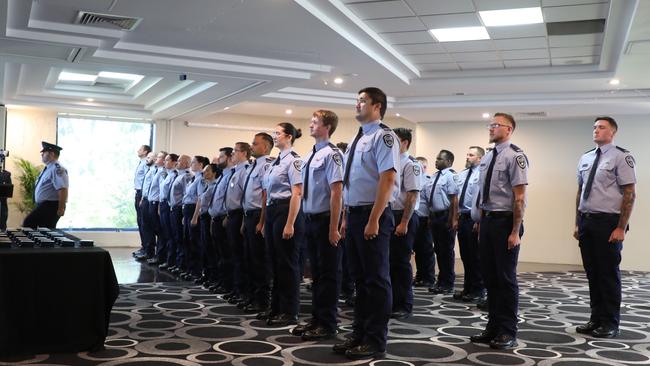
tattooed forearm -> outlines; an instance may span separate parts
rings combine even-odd
[[[618,228],[623,229],[627,227],[628,222],[631,215],[634,203],[636,197],[635,188],[635,184],[631,184],[623,186],[623,198],[621,206],[619,222],[618,223]]]

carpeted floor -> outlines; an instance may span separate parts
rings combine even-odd
[[[588,294],[585,275],[581,272],[519,273],[520,301],[519,348],[505,351],[495,351],[486,346],[469,343],[467,336],[479,332],[486,323],[486,315],[470,304],[458,303],[448,297],[432,296],[423,289],[416,289],[415,316],[403,321],[390,320],[389,341],[386,358],[370,364],[384,366],[404,364],[421,365],[599,365],[650,364],[650,273],[624,272],[621,334],[616,340],[600,340],[575,333],[575,326],[589,319]],[[0,364],[29,363],[44,365],[204,365],[211,364],[246,365],[348,365],[367,364],[368,360],[353,362],[331,352],[332,340],[320,343],[304,342],[289,334],[289,327],[271,328],[202,289],[185,283],[142,283],[121,286],[121,295],[114,307],[106,350],[96,353],[60,354],[0,360]],[[343,306],[340,310],[340,339],[350,328],[353,309]],[[310,294],[303,289],[301,312],[304,318],[310,311]]]

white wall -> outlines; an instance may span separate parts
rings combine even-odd
[[[578,246],[572,236],[574,225],[577,162],[582,153],[594,147],[591,136],[593,120],[587,118],[578,120],[519,121],[511,141],[523,149],[530,161],[528,196],[528,205],[525,215],[525,233],[520,254],[520,261],[547,263],[581,264]],[[617,120],[620,130],[615,139],[615,143],[631,151],[637,160],[637,199],[630,223],[630,230],[624,243],[622,268],[637,270],[650,270],[650,264],[647,260],[650,252],[643,240],[648,231],[647,218],[650,214],[650,205],[646,197],[650,194],[650,170],[646,161],[650,153],[650,145],[646,142],[650,133],[650,126],[645,116],[614,116]],[[431,161],[440,149],[450,149],[456,156],[454,167],[457,171],[463,170],[467,148],[471,145],[488,146],[488,133],[485,121],[474,122],[424,123],[417,126],[418,155],[425,155]]]

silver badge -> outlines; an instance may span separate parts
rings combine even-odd
[[[421,170],[419,165],[413,165],[413,172],[415,176],[419,176],[421,174]]]
[[[392,135],[390,134],[387,134],[383,135],[383,140],[384,142],[387,147],[392,148],[394,144],[394,139]]]
[[[338,166],[342,166],[342,160],[339,154],[335,153],[332,157],[332,159]]]
[[[523,169],[526,167],[526,160],[525,156],[521,155],[520,155],[516,157],[516,161],[520,168]]]
[[[634,158],[630,155],[629,155],[625,157],[625,159],[626,163],[632,168],[634,168],[635,164],[635,162]]]
[[[295,169],[299,172],[301,171],[302,167],[302,161],[300,160],[294,160],[293,164]]]

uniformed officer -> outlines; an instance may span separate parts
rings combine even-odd
[[[182,201],[182,211],[183,223],[182,227],[183,233],[183,243],[185,259],[185,275],[181,278],[196,280],[200,278],[202,269],[199,255],[201,246],[200,239],[200,230],[198,225],[192,224],[192,220],[197,209],[197,203],[200,195],[206,189],[207,185],[203,178],[203,168],[210,163],[207,157],[197,155],[192,158],[190,165],[190,169],[192,176],[189,182],[187,183]]]
[[[458,238],[460,254],[464,269],[464,283],[462,291],[457,291],[452,298],[468,302],[476,302],[485,296],[485,289],[480,271],[478,240],[478,231],[471,216],[471,206],[473,201],[473,197],[477,195],[479,188],[478,184],[480,172],[478,166],[485,153],[484,148],[477,146],[470,146],[466,156],[466,169],[459,173],[458,188],[460,193],[459,204],[459,213]]]
[[[504,113],[495,113],[492,122],[488,125],[490,142],[495,144],[495,148],[482,159],[479,166],[480,174],[480,206],[482,210],[479,237],[480,264],[488,294],[488,322],[484,332],[470,337],[473,342],[489,343],[490,347],[497,349],[503,349],[516,346],[518,300],[517,265],[521,237],[523,233],[523,219],[526,202],[525,190],[527,183],[528,160],[521,149],[510,142],[510,137],[516,127],[516,122],[511,115]]]
[[[31,228],[44,227],[54,229],[60,217],[64,215],[67,201],[69,181],[67,171],[58,161],[62,148],[56,145],[42,141],[41,157],[45,167],[41,172],[35,184],[34,199],[36,206],[27,216],[24,220],[22,226]]]
[[[234,164],[232,160],[233,152],[233,148],[229,147],[220,148],[220,154],[218,158],[218,165],[223,171],[222,175],[215,189],[208,211],[211,217],[211,233],[217,256],[217,283],[210,288],[211,292],[224,294],[223,299],[227,301],[233,295],[233,280],[232,265],[225,223],[227,212],[224,202],[224,199],[230,178],[234,172]]]
[[[414,285],[418,287],[425,287],[430,288],[435,286],[435,256],[433,248],[433,239],[429,222],[430,211],[428,201],[428,197],[425,189],[432,181],[432,176],[427,174],[428,160],[422,156],[416,157],[421,167],[421,189],[419,197],[419,206],[416,212],[419,221],[415,238],[413,249],[415,256],[416,272]]]
[[[623,243],[636,196],[635,189],[636,178],[635,169],[635,160],[629,151],[612,143],[619,126],[612,117],[597,117],[593,129],[593,140],[597,147],[587,152],[580,158],[577,174],[578,183],[576,221],[574,236],[579,242],[584,268],[588,278],[591,310],[590,322],[576,327],[577,332],[591,335],[595,337],[606,338],[616,337],[619,333],[621,294],[621,274],[619,268]]]
[[[154,250],[154,257],[147,259],[147,263],[153,265],[161,264],[166,259],[159,255],[159,254],[166,244],[166,238],[163,233],[161,226],[159,211],[160,191],[160,183],[166,178],[167,172],[165,168],[165,159],[168,152],[162,151],[157,154],[155,163],[156,171],[152,178],[150,186],[148,190],[147,197],[148,204],[146,216],[150,222],[155,237]]]
[[[151,151],[151,147],[147,145],[142,145],[137,151],[139,161],[135,171],[134,182],[135,196],[134,205],[136,212],[136,217],[141,243],[141,248],[132,254],[137,257],[139,257],[146,254],[145,241],[145,234],[143,230],[143,217],[140,204],[142,197],[142,189],[145,176],[148,170],[147,161],[147,156]]]
[[[165,270],[175,266],[175,262],[169,262],[170,257],[175,259],[175,253],[172,254],[171,247],[173,238],[171,228],[172,223],[171,218],[171,211],[169,202],[172,184],[178,175],[176,168],[177,162],[179,158],[178,154],[170,153],[165,158],[165,171],[164,179],[160,179],[159,184],[159,214],[161,226],[161,236],[163,240],[161,248],[156,254],[160,261],[165,261],[158,267]]]
[[[268,133],[260,132],[255,135],[251,145],[252,154],[255,159],[246,171],[242,200],[242,206],[244,210],[244,232],[246,247],[246,265],[250,281],[250,295],[251,303],[244,308],[245,311],[259,313],[259,319],[267,319],[270,300],[270,269],[267,257],[268,252],[263,234],[264,223],[262,211],[266,197],[262,187],[263,177],[274,160],[269,155],[274,145],[273,138]]]
[[[242,142],[237,142],[235,145],[232,158],[235,170],[230,179],[224,200],[224,204],[227,212],[227,224],[226,229],[229,242],[229,248],[231,256],[233,275],[233,291],[235,296],[228,301],[231,303],[236,303],[238,308],[243,309],[251,303],[248,286],[249,286],[248,272],[245,263],[245,258],[246,254],[243,234],[241,229],[243,224],[243,214],[242,199],[249,159],[251,155],[250,143]]]
[[[293,151],[293,144],[296,139],[301,137],[302,133],[291,124],[285,122],[277,125],[273,135],[275,145],[280,151],[279,156],[267,171],[263,181],[263,186],[266,193],[266,207],[264,212],[265,238],[268,246],[273,267],[273,281],[271,297],[271,312],[267,321],[268,325],[277,325],[282,326],[297,323],[297,317],[299,309],[299,289],[300,281],[299,248],[303,233],[304,220],[300,209],[302,192],[302,179],[301,174],[302,162],[298,154]]]
[[[149,207],[148,195],[153,177],[157,171],[155,164],[156,154],[150,151],[147,155],[146,160],[147,170],[142,184],[141,197],[139,204],[139,208],[141,217],[141,223],[140,230],[144,239],[142,243],[143,245],[144,253],[135,255],[136,260],[143,261],[153,257],[155,250],[155,235],[153,232],[153,228],[148,217],[148,205]]]
[[[439,271],[436,286],[428,290],[435,294],[452,294],[455,278],[455,255],[454,251],[456,230],[458,225],[458,185],[457,187],[458,177],[456,173],[451,167],[454,161],[454,154],[447,150],[441,150],[437,156],[435,164],[438,172],[432,176],[432,182],[425,188],[428,199],[428,204],[430,211],[430,223],[434,246]]]
[[[303,340],[310,341],[330,338],[337,333],[337,311],[338,295],[341,278],[341,250],[338,244],[341,238],[339,227],[342,205],[343,156],[339,149],[329,140],[338,125],[338,117],[334,112],[327,110],[318,110],[313,113],[310,123],[310,135],[315,139],[315,143],[302,168],[303,194],[303,207],[306,231],[305,236],[307,242],[312,276],[312,318],[304,324],[298,326],[291,331],[295,335],[301,335]]]
[[[393,192],[394,201],[392,208],[394,220],[397,225],[390,242],[390,270],[393,300],[391,317],[397,319],[404,319],[412,315],[413,305],[413,275],[410,261],[419,220],[414,213],[419,207],[419,199],[421,187],[421,181],[422,170],[417,160],[408,154],[412,138],[412,130],[404,128],[395,128],[394,131],[400,142],[400,189]]]
[[[199,226],[200,236],[200,243],[198,264],[201,269],[202,275],[196,283],[202,285],[208,289],[217,283],[218,276],[217,271],[217,257],[216,250],[211,235],[211,218],[208,212],[209,207],[216,189],[216,187],[219,182],[221,169],[215,164],[207,164],[203,170],[203,174],[205,189],[199,195],[194,215],[192,219],[192,226]]]
[[[345,353],[347,357],[354,359],[379,356],[385,353],[387,339],[387,327],[392,307],[392,292],[389,265],[389,255],[390,237],[396,227],[389,203],[393,201],[392,192],[400,187],[399,170],[400,172],[399,147],[397,138],[392,130],[381,122],[387,107],[387,99],[385,93],[378,88],[370,87],[359,91],[356,103],[357,118],[361,126],[347,153],[344,177],[344,202],[347,207],[345,222],[350,269],[355,280],[357,295],[355,303],[353,332],[347,341],[334,345],[333,351],[337,353]]]
[[[181,155],[178,160],[176,166],[177,175],[172,182],[169,196],[170,216],[170,231],[172,235],[171,245],[168,252],[168,263],[175,263],[173,267],[167,269],[172,273],[181,276],[185,272],[187,263],[185,261],[185,248],[183,244],[183,220],[182,203],[186,188],[192,177],[190,169],[191,157],[187,155]]]

